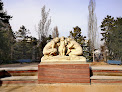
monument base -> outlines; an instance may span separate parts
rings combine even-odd
[[[67,62],[65,61],[70,62],[86,62],[86,58],[82,56],[63,56],[57,55],[59,56],[44,56],[41,58],[41,62]]]
[[[44,83],[90,83],[90,75],[89,64],[82,64],[77,62],[73,63],[69,62],[71,63],[47,63],[42,62],[44,63],[40,63],[38,66],[38,82],[39,84]]]

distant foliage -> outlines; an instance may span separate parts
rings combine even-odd
[[[87,37],[80,34],[82,34],[81,30],[82,29],[77,26],[73,28],[73,31],[70,31],[70,36],[68,36],[72,38],[81,45],[83,49],[83,56],[84,56],[88,59],[86,60],[91,62],[92,60],[92,55],[91,57],[92,53],[90,50],[90,40],[86,40],[85,38]]]
[[[82,35],[81,34],[81,28],[80,28],[77,26],[73,28],[73,31],[70,31],[70,37],[72,38],[82,46],[86,37]]]
[[[53,38],[58,37],[59,37],[59,33],[57,25],[55,28],[54,26],[54,30],[52,32],[52,36]]]
[[[24,25],[22,25],[18,31],[17,30],[15,34],[16,40],[16,42],[13,47],[13,51],[14,59],[13,57],[14,60],[23,59],[29,59],[36,60],[36,57],[39,57],[37,56],[38,52],[37,50],[38,50],[37,46],[36,46],[38,42],[37,39],[31,36],[28,36],[29,32],[30,33],[29,29],[28,31]]]
[[[25,38],[28,36],[26,35],[30,33],[30,31],[26,29],[24,25],[22,25],[19,30],[15,32],[16,36],[16,37],[20,37]]]
[[[13,17],[9,15],[6,14],[8,13],[5,11],[4,10],[4,6],[3,8],[4,5],[2,1],[3,0],[0,0],[0,20],[5,23],[9,23],[9,20]]]
[[[29,40],[24,40],[16,42],[13,47],[13,53],[14,57],[13,58],[14,60],[23,59],[30,59],[35,60],[37,56],[37,52],[38,52],[36,47],[35,47],[37,43],[37,40],[34,41],[34,40],[33,36],[29,42],[27,41]]]
[[[122,19],[121,17],[114,19],[114,17],[112,17],[108,15],[106,15],[108,16],[104,18],[101,25],[101,29],[102,33],[101,33],[103,37],[104,38],[100,39],[105,41],[105,45],[107,48],[109,52],[109,54],[108,58],[114,60],[122,60]]]
[[[0,0],[0,63],[4,63],[8,61],[12,60],[13,54],[12,53],[13,49],[13,45],[15,41],[14,38],[14,33],[12,31],[11,27],[9,23],[9,21],[12,17],[9,15],[6,14],[8,13],[4,11],[3,6],[3,2]]]

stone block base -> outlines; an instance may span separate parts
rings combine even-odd
[[[40,63],[38,66],[38,82],[39,84],[44,83],[90,83],[90,75],[89,64],[65,64],[59,63],[61,64],[57,64],[53,63],[55,64],[44,63]]]

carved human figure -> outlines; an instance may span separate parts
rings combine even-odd
[[[62,37],[60,39],[59,49],[58,47],[59,55],[64,56],[65,56],[65,49],[66,51],[65,43],[65,39],[66,38]]]
[[[73,56],[78,56],[82,55],[83,51],[82,52],[82,47],[74,40],[70,38],[68,38],[66,39],[68,43],[67,47],[67,51],[66,55]]]
[[[45,55],[52,56],[58,55],[57,54],[57,43],[59,42],[59,38],[57,37],[55,38],[48,43],[46,45],[43,50],[44,57]]]

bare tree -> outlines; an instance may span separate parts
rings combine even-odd
[[[50,30],[51,18],[47,18],[49,17],[49,13],[50,9],[46,12],[45,8],[45,4],[42,8],[41,13],[41,19],[38,26],[38,33],[39,41],[41,42],[43,39],[44,38],[48,37],[49,34],[48,34]]]
[[[59,37],[59,33],[57,25],[55,28],[54,26],[54,29],[52,33],[52,37],[55,38],[55,37]]]
[[[37,46],[38,48],[39,46],[39,52],[40,56],[38,57],[42,57],[43,56],[42,51],[43,53],[43,49],[47,43],[47,41],[49,37],[50,30],[51,18],[49,18],[49,15],[50,9],[47,11],[46,12],[45,6],[46,5],[44,5],[41,10],[41,19],[38,25],[38,32],[39,42]]]
[[[90,46],[92,53],[95,49],[96,44],[96,40],[97,26],[97,20],[95,12],[95,0],[90,0],[88,8],[89,9],[89,13],[88,26],[88,37],[90,41]]]

